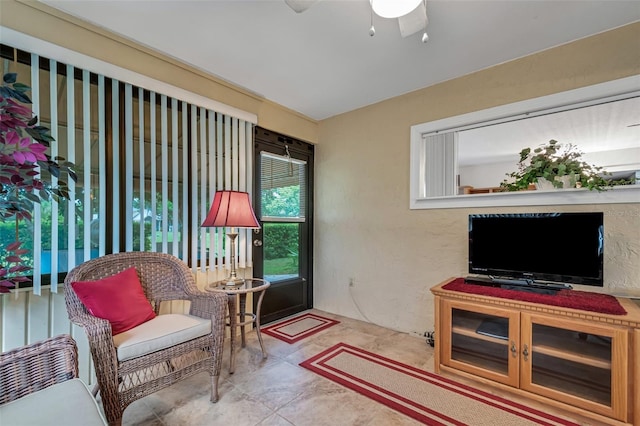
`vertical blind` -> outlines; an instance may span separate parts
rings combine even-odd
[[[32,223],[18,223],[24,248],[32,249],[33,291],[39,295],[44,276],[50,282],[53,292],[57,291],[59,275],[88,259],[119,251],[159,251],[172,254],[186,261],[194,271],[221,268],[230,263],[230,254],[225,249],[225,229],[199,227],[208,211],[216,190],[229,189],[251,192],[252,174],[253,123],[175,98],[105,76],[13,49],[13,57],[2,62],[2,72],[16,72],[20,82],[30,85],[34,112],[39,116],[40,124],[49,128],[54,139],[48,152],[53,157],[59,155],[74,163],[78,179],[69,183],[70,199],[60,203],[50,200],[37,205]],[[240,231],[238,267],[251,266],[250,237],[245,229]],[[10,225],[0,228],[0,239],[11,238],[7,233]],[[42,172],[44,177],[57,184],[57,179]],[[7,59],[7,46],[2,47],[3,56]]]
[[[423,174],[425,192],[424,196],[429,197],[456,195],[457,158],[456,137],[456,132],[450,132],[423,136],[425,143],[423,144],[425,163],[425,167]]]

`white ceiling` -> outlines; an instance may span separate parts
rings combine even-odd
[[[421,43],[421,33],[402,39],[397,20],[374,17],[376,36],[369,37],[370,9],[369,0],[321,0],[301,14],[297,14],[281,0],[202,0],[198,1],[180,0],[42,0],[47,4],[162,52],[314,119],[320,120],[574,40],[640,20],[640,1],[536,0],[427,0],[429,43]]]
[[[640,164],[640,109],[640,97],[632,97],[612,102],[608,102],[561,112],[467,130],[459,133],[459,148],[458,165],[464,166],[511,161],[517,161],[521,150],[528,147],[534,149],[553,139],[561,143],[564,150],[570,144],[583,153],[597,153],[621,150],[618,155],[625,156],[625,164]]]

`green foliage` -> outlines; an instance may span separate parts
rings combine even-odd
[[[300,185],[295,186],[281,187],[263,190],[261,196],[262,216],[282,217],[300,217]]]
[[[145,238],[144,243],[144,247],[139,250],[141,251],[147,251],[151,250],[151,240],[152,234],[151,227],[151,223],[145,222],[144,228],[145,228],[144,234]],[[139,246],[140,248],[140,237],[139,232],[134,232],[133,239],[133,246],[136,251]],[[137,230],[139,226],[139,222],[134,222],[133,227]]]
[[[539,178],[543,178],[550,182],[557,188],[563,188],[563,182],[555,177],[569,176],[575,181],[577,186],[602,191],[611,186],[631,183],[625,180],[612,181],[605,178],[609,174],[600,167],[582,161],[583,152],[577,151],[575,145],[569,144],[562,150],[562,144],[554,140],[550,140],[548,144],[544,144],[532,151],[530,147],[521,150],[518,165],[518,171],[506,174],[511,180],[506,179],[501,183],[501,187],[509,191],[517,191],[529,189],[530,185],[537,183]]]
[[[22,257],[22,263],[30,268],[33,268],[33,228],[27,223],[23,223],[18,230],[18,241],[22,242],[20,248],[26,250]],[[0,247],[7,247],[15,241],[15,221],[0,222]],[[41,234],[41,246],[43,251],[50,251],[52,246],[51,222],[50,216],[44,216],[41,220],[41,226],[43,231]],[[68,233],[65,231],[64,218],[61,214],[58,219],[60,233],[59,231],[57,238],[59,251],[64,251],[68,250]],[[84,248],[84,223],[82,219],[78,219],[76,226],[76,231],[74,249],[80,249]],[[144,247],[140,250],[149,251],[151,248],[152,240],[151,223],[145,223],[145,232]],[[133,237],[133,247],[137,250],[140,245],[140,236],[138,232],[134,232]],[[4,252],[0,252],[0,264],[5,264],[7,258],[12,253]],[[97,244],[92,235],[91,246],[92,249],[97,248]],[[136,221],[133,226],[137,230],[139,225]]]
[[[299,232],[299,225],[296,223],[270,223],[265,225],[264,234],[264,248],[265,246],[264,257],[266,260],[290,257],[292,253],[298,254]]]
[[[299,223],[266,223],[263,232],[264,244],[264,275],[298,274],[299,234]],[[300,212],[300,185],[284,187],[278,187],[263,190],[261,196],[261,207],[263,216],[286,218],[300,217],[305,212]]]
[[[264,265],[264,275],[297,275],[299,272],[297,262],[293,262],[292,259],[282,258],[277,258],[275,259],[265,260]]]

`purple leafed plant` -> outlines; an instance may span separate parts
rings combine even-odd
[[[33,114],[30,108],[24,105],[33,103],[27,94],[31,87],[16,81],[17,77],[16,73],[8,73],[3,76],[3,82],[0,88],[0,223],[15,218],[16,224],[16,241],[5,247],[0,247],[0,293],[6,293],[18,283],[30,280],[25,273],[31,269],[22,257],[29,252],[21,247],[17,231],[21,219],[31,222],[34,203],[53,198],[57,202],[69,197],[67,182],[60,179],[56,186],[42,176],[42,172],[47,171],[45,175],[58,178],[63,174],[76,181],[77,177],[73,169],[74,165],[61,157],[52,158],[46,153],[53,139],[47,127],[37,125],[38,117]]]

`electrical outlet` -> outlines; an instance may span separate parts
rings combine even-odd
[[[349,287],[354,287],[355,285],[355,279],[353,278],[349,278]]]

